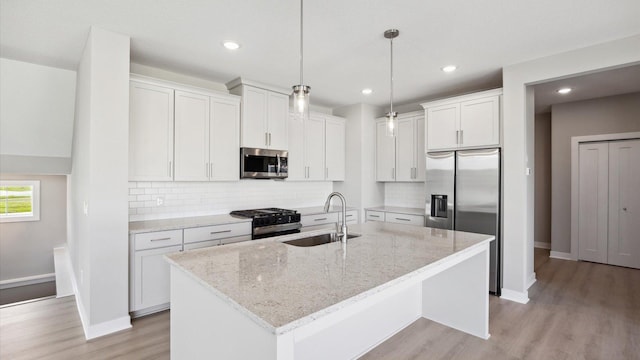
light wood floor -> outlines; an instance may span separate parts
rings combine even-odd
[[[490,303],[490,339],[485,341],[424,319],[417,321],[364,356],[363,359],[622,359],[640,359],[640,270],[589,263],[548,259],[548,251],[536,249],[536,273],[538,282],[528,291],[531,299],[527,306],[492,297]],[[90,341],[85,341],[73,297],[53,299],[0,309],[0,359],[169,359],[169,316],[166,312],[134,320],[132,329]]]

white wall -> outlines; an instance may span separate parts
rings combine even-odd
[[[133,221],[219,214],[227,214],[233,210],[248,209],[270,207],[293,208],[317,206],[323,205],[327,197],[333,190],[333,182],[271,181],[273,180],[243,180],[235,182],[129,182],[129,220]],[[163,199],[163,205],[157,205],[158,196]]]
[[[634,93],[591,100],[559,104],[552,107],[551,137],[553,154],[552,159],[552,225],[551,232],[552,250],[557,252],[571,253],[571,136],[582,136],[640,131],[640,93]]]
[[[551,241],[551,113],[546,113],[542,114],[536,114],[535,119],[535,206],[534,223],[535,245],[550,249]]]
[[[77,300],[86,338],[92,338],[130,327],[130,319],[128,313],[128,159],[129,37],[92,27],[83,54],[78,71],[76,120],[75,119],[72,173],[69,177],[69,246],[77,289]]]
[[[2,58],[0,60],[0,173],[67,174],[70,170],[76,79],[76,72]]]
[[[53,248],[62,245],[66,242],[66,176],[58,175],[29,175],[1,174],[0,179],[5,180],[40,180],[40,221],[6,222],[0,223],[0,281],[50,274],[54,273]]]
[[[528,302],[528,289],[535,277],[533,270],[533,245],[534,185],[533,176],[527,176],[525,170],[534,167],[534,126],[533,90],[529,86],[538,83],[614,67],[640,63],[640,34],[631,37],[509,66],[503,68],[503,106],[504,121],[503,125],[504,143],[504,191],[503,274],[503,288],[502,297],[515,301]]]
[[[384,184],[375,181],[375,153],[376,131],[375,120],[381,110],[374,106],[363,104],[357,104],[334,109],[334,115],[346,117],[346,163],[345,182],[334,182],[334,190],[344,194],[348,205],[359,209],[361,223],[364,220],[364,208],[384,205]]]

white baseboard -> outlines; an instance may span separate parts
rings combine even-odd
[[[43,274],[25,277],[19,278],[9,279],[0,281],[0,290],[18,287],[36,284],[55,281],[55,273],[49,273],[47,274]]]
[[[527,282],[527,289],[528,289],[537,281],[535,272],[531,273]]]
[[[529,302],[528,292],[527,291],[523,292],[520,292],[504,288],[501,289],[501,294],[500,298],[516,302],[523,304],[525,304]]]
[[[541,242],[537,241],[533,243],[535,248],[547,249],[551,249],[551,243],[545,242]]]
[[[100,323],[95,325],[91,325],[85,328],[84,327],[86,340],[89,340],[110,334],[120,331],[128,329],[132,327],[131,322],[130,316],[127,315],[116,319]]]
[[[551,251],[550,254],[550,258],[565,260],[570,260],[574,261],[575,259],[573,258],[571,253],[559,252],[555,251]]]

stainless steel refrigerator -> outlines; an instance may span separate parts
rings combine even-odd
[[[501,168],[500,149],[490,149],[468,150],[426,153],[426,226],[431,227],[486,234],[495,235],[496,240],[492,241],[490,247],[490,270],[489,289],[492,294],[500,295],[500,250],[500,174]]]

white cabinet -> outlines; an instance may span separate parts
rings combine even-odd
[[[345,174],[345,150],[346,144],[345,119],[329,115],[317,113],[311,113],[310,118],[303,123],[291,115],[289,119],[289,152],[288,163],[289,169],[288,180],[296,180],[319,181],[327,180],[332,181],[343,181]]]
[[[130,81],[129,131],[129,181],[169,181],[173,179],[174,125],[174,89],[138,82]]]
[[[289,109],[289,96],[286,94],[251,85],[240,79],[237,79],[227,84],[230,93],[242,96],[241,107],[241,139],[240,143],[242,147],[264,148],[269,149],[288,150],[288,139],[287,128]]]
[[[237,223],[199,227],[184,229],[184,242],[185,250],[211,246],[215,246],[235,242],[251,240],[251,222],[243,222],[241,223]]]
[[[420,226],[424,226],[425,222],[424,215],[410,214],[402,212],[387,211],[375,210],[366,210],[366,221],[373,221],[395,223],[409,225]]]
[[[337,212],[333,212],[316,214],[304,215],[301,216],[302,231],[309,231],[327,228],[332,229],[336,229],[336,224],[340,224],[342,220],[342,211]],[[359,223],[358,218],[358,210],[347,210],[346,215],[346,224],[355,224]]]
[[[164,260],[164,255],[182,250],[182,230],[165,231],[139,234],[132,236],[132,244],[130,294],[131,294],[130,311],[142,314],[158,311],[168,308],[170,299],[169,274],[169,264]]]
[[[422,104],[426,115],[426,149],[430,151],[450,149],[496,146],[500,146],[501,97],[502,88],[461,96]]]
[[[239,164],[237,159],[228,155],[239,150],[239,100],[234,97],[211,96],[181,91],[175,91],[175,181],[202,181],[213,180],[226,181],[239,180]]]
[[[386,119],[382,118],[377,120],[376,129],[376,180],[388,182],[396,181],[409,182],[415,182],[424,181],[425,172],[424,131],[424,115],[420,112],[403,114],[398,116],[397,135],[392,137],[386,135]]]

